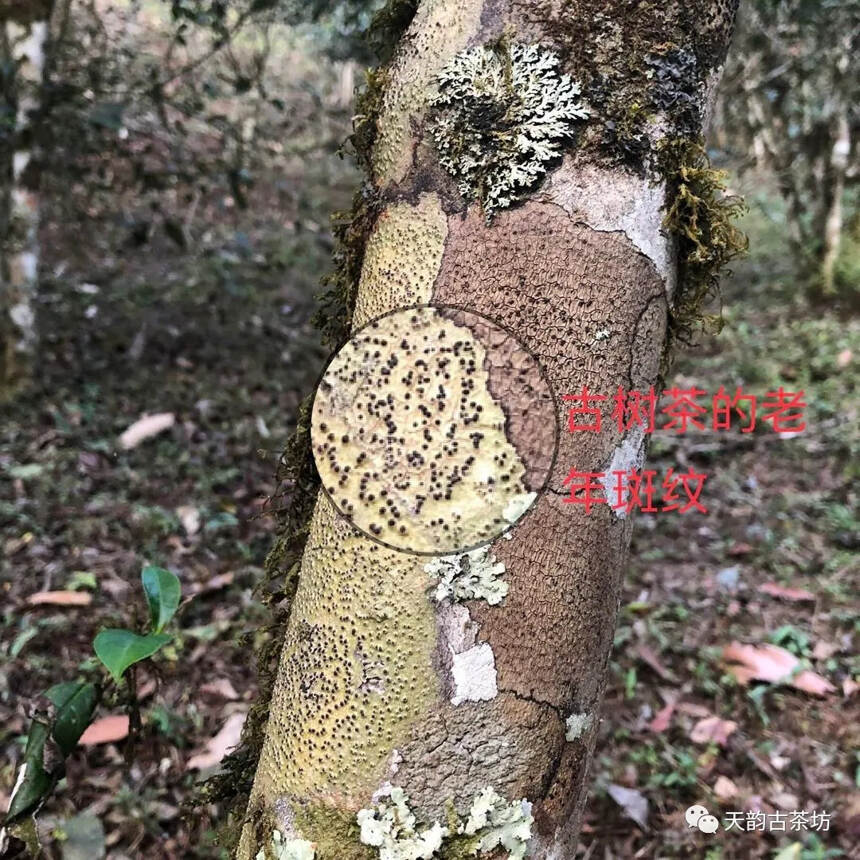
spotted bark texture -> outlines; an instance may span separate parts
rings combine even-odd
[[[476,556],[446,555],[441,565],[476,575],[472,563],[505,584],[503,599],[458,599],[454,590],[440,592],[428,559],[379,547],[319,503],[314,516],[239,858],[254,858],[272,830],[315,843],[315,860],[378,858],[380,843],[362,843],[355,815],[385,801],[394,787],[405,791],[419,827],[448,827],[434,858],[465,857],[455,821],[464,822],[476,794],[490,788],[507,802],[532,804],[527,856],[547,860],[573,858],[633,520],[600,503],[589,513],[570,500],[565,480],[571,470],[601,472],[644,457],[642,433],[620,432],[611,416],[617,389],[644,390],[657,382],[678,261],[675,242],[662,228],[668,186],[647,156],[630,166],[630,151],[605,135],[604,123],[620,105],[596,106],[586,128],[522,204],[488,215],[477,201],[460,197],[456,184],[439,164],[427,127],[437,70],[461,50],[511,39],[548,45],[560,57],[562,71],[591,88],[606,75],[629,83],[628,93],[650,85],[653,56],[695,56],[681,94],[695,109],[680,115],[658,106],[665,93],[649,94],[654,108],[642,145],[661,134],[693,135],[726,52],[735,4],[726,0],[634,5],[622,0],[482,0],[424,0],[387,72],[372,177],[383,217],[372,237],[359,285],[359,320],[419,301],[480,314],[510,332],[503,363],[489,370],[488,391],[526,401],[535,379],[507,379],[500,369],[533,355],[553,392],[552,409],[508,411],[507,428],[530,475],[553,454],[556,427],[559,443],[548,483],[526,515]],[[580,395],[584,388],[602,398],[600,432],[569,432],[567,395]],[[349,731],[370,734],[350,751],[338,714]],[[582,729],[569,735],[567,721],[572,715]]]
[[[493,398],[501,407],[506,416],[507,435],[525,466],[525,486],[531,491],[540,491],[547,484],[558,440],[555,399],[548,379],[541,371],[539,362],[510,331],[500,330],[483,317],[458,311],[443,311],[456,323],[472,330],[480,342],[489,344],[485,358],[489,390]]]

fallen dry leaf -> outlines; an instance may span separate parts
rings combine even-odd
[[[647,822],[649,807],[648,800],[637,790],[610,783],[607,790],[610,796],[623,810],[625,814],[640,826],[643,830],[647,828]]]
[[[237,700],[239,696],[229,679],[224,678],[203,684],[200,689],[201,693],[216,696],[230,701]]]
[[[828,660],[839,651],[839,647],[837,644],[828,642],[823,640],[819,640],[814,647],[812,654],[813,658],[817,660]]]
[[[733,721],[723,720],[716,716],[709,716],[696,723],[690,733],[690,740],[696,743],[709,743],[714,742],[723,747],[730,736],[737,728],[737,723]]]
[[[857,682],[850,678],[843,679],[842,690],[844,697],[848,698],[858,691],[860,688],[860,683]]]
[[[635,654],[664,680],[673,681],[674,679],[670,671],[664,666],[655,652],[647,644],[641,643],[635,647]]]
[[[694,703],[683,702],[679,704],[677,708],[680,713],[690,716],[701,718],[707,717],[711,715],[711,713],[707,707]]]
[[[60,591],[46,591],[34,593],[27,598],[27,604],[32,605],[80,606],[86,606],[92,603],[92,595],[86,592],[80,591]]]
[[[800,802],[797,795],[783,791],[771,794],[769,798],[776,807],[785,811],[792,811],[800,808]]]
[[[797,588],[785,587],[773,582],[767,582],[758,586],[758,591],[777,598],[793,601],[808,601],[813,602],[817,599],[815,594],[807,590]]]
[[[749,645],[734,642],[724,648],[723,657],[727,664],[728,670],[743,686],[753,680],[758,680],[774,683],[784,683],[809,694],[822,696],[835,691],[835,687],[823,677],[808,670],[798,670],[800,665],[798,658],[785,649],[771,644]]]
[[[658,711],[648,727],[651,732],[657,733],[661,733],[667,730],[669,726],[676,707],[675,703],[669,703]]]
[[[722,801],[731,800],[738,796],[739,792],[737,787],[733,781],[727,777],[720,775],[715,782],[713,789],[714,794],[718,800]]]
[[[23,549],[33,541],[34,536],[31,532],[27,532],[19,537],[11,538],[4,543],[4,555],[10,557]]]
[[[136,695],[138,700],[142,701],[150,697],[157,690],[157,682],[153,679],[149,679],[142,683],[141,683],[137,690]]]
[[[192,584],[189,589],[191,596],[194,596],[227,587],[233,583],[235,576],[234,572],[226,572],[228,573],[219,574],[208,578],[203,581]]]
[[[175,422],[175,415],[171,413],[158,413],[143,416],[127,428],[121,435],[119,439],[121,447],[127,450],[134,448],[146,439],[156,435],[173,426]]]
[[[176,508],[175,511],[187,535],[192,536],[199,532],[201,525],[201,518],[200,511],[195,506],[189,505],[181,505]]]
[[[246,716],[243,711],[230,715],[218,733],[206,743],[205,749],[189,758],[186,766],[186,770],[204,770],[215,766],[220,763],[227,754],[238,745]]]
[[[79,744],[85,746],[96,745],[120,741],[127,737],[129,732],[129,717],[125,715],[110,715],[97,720],[86,729],[80,739]]]

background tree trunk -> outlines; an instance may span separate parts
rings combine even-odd
[[[49,23],[50,3],[0,4],[0,61],[4,70],[2,102],[4,128],[0,145],[0,321],[0,397],[12,393],[26,383],[30,375],[36,344],[35,296],[37,287],[39,204],[38,193],[27,175],[34,156],[34,138],[31,119],[39,107]]]
[[[826,200],[826,216],[823,230],[821,274],[821,290],[824,295],[830,295],[835,292],[834,275],[840,247],[843,227],[843,219],[842,206],[845,189],[846,174],[851,146],[847,107],[842,106],[837,117],[835,139],[832,149],[827,181],[828,185]]]
[[[606,472],[640,467],[645,452],[642,431],[619,432],[610,416],[616,389],[645,390],[658,382],[669,322],[680,291],[678,242],[662,227],[675,176],[660,157],[673,142],[696,142],[725,56],[736,4],[718,0],[691,0],[682,4],[631,4],[617,0],[576,0],[570,3],[423,0],[384,75],[367,194],[374,212],[352,319],[353,332],[386,311],[421,303],[451,305],[485,315],[513,332],[540,362],[556,394],[561,446],[547,488],[509,536],[492,542],[487,558],[502,565],[509,590],[503,602],[434,600],[427,558],[385,548],[353,529],[321,493],[313,515],[238,857],[258,857],[277,832],[297,856],[328,860],[395,857],[521,856],[544,858],[568,858],[574,855],[632,520],[602,504],[586,514],[581,505],[564,503],[567,471]],[[440,164],[430,129],[439,73],[473,46],[489,46],[504,59],[516,45],[538,45],[560,59],[560,70],[582,83],[591,118],[550,172],[517,206],[501,207],[491,217]],[[606,396],[600,433],[568,433],[566,395],[584,389]],[[417,823],[386,815],[401,799],[401,788]],[[481,842],[507,816],[525,828]],[[480,829],[478,795],[494,808]],[[378,683],[365,684],[369,665]]]

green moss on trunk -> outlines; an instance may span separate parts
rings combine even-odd
[[[748,239],[735,225],[735,220],[746,211],[746,204],[739,198],[725,195],[727,173],[712,168],[701,139],[682,139],[662,141],[659,149],[660,167],[667,184],[667,204],[663,227],[678,238],[679,280],[671,303],[666,354],[671,357],[671,348],[679,341],[687,344],[697,329],[718,330],[721,324],[721,315],[706,314],[704,308],[708,300],[719,296],[719,281],[730,261],[747,252]]]

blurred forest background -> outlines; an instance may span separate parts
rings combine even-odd
[[[145,615],[137,584],[144,561],[170,568],[182,581],[183,595],[173,641],[136,675],[142,726],[131,750],[122,693],[107,697],[39,818],[48,856],[66,858],[216,858],[214,806],[189,815],[183,806],[233,743],[256,690],[252,640],[264,635],[269,610],[256,589],[275,526],[276,466],[300,400],[315,382],[326,354],[310,321],[333,248],[331,213],[348,209],[361,177],[342,147],[352,127],[354,98],[374,49],[361,35],[379,4],[365,0],[127,0],[57,0],[53,10],[26,182],[38,191],[40,258],[34,312],[39,336],[30,386],[0,406],[0,655],[0,802],[5,810],[24,751],[28,703],[54,683],[103,673],[91,651],[100,627],[134,627]],[[695,856],[797,860],[860,856],[860,668],[857,654],[860,311],[860,82],[854,65],[860,42],[860,4],[854,0],[742,0],[741,20],[713,120],[709,147],[713,163],[728,170],[730,191],[746,196],[750,252],[723,286],[724,329],[679,356],[669,380],[706,389],[805,390],[808,430],[794,439],[763,433],[655,434],[651,467],[694,466],[709,473],[706,515],[638,516],[580,856],[595,858]],[[705,836],[685,826],[683,811],[695,801],[715,810],[830,811],[831,829]],[[121,450],[117,438],[147,412],[171,414],[172,427]],[[6,32],[0,83],[7,95],[0,137],[13,126],[14,65]],[[756,647],[744,652],[751,680],[725,660],[734,642]],[[813,684],[781,680],[797,664],[815,673]]]

